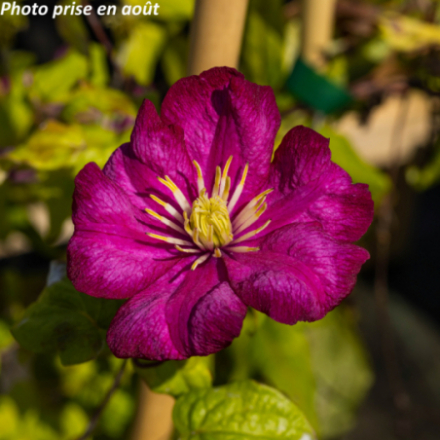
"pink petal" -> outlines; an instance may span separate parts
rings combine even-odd
[[[182,130],[178,127],[169,126],[163,123],[156,111],[153,104],[149,101],[144,101],[139,111],[131,138],[131,143],[125,144],[116,150],[110,158],[104,169],[104,173],[122,188],[128,195],[132,203],[142,209],[146,207],[157,208],[151,200],[149,196],[153,194],[166,201],[175,204],[172,194],[165,186],[158,181],[158,177],[163,178],[167,175],[171,178],[187,197],[193,199],[195,195],[194,186],[197,176],[195,168],[190,159],[184,142]]]
[[[188,270],[190,263],[182,260],[173,271],[173,275],[170,280],[162,280],[132,298],[119,310],[110,327],[107,338],[109,346],[116,356],[125,358],[130,357],[159,360],[186,358],[195,355],[207,355],[218,351],[230,344],[233,339],[239,335],[247,308],[233,292],[219,271],[220,262],[212,258],[194,271]]]
[[[255,196],[267,179],[275,136],[280,124],[280,117],[272,89],[256,85],[245,80],[242,74],[233,69],[224,67],[209,70],[200,75],[181,79],[171,87],[163,102],[161,112],[163,120],[181,127],[184,132],[185,142],[191,157],[199,162],[205,175],[205,181],[209,190],[213,184],[216,166],[224,166],[230,155],[234,157],[229,173],[234,184],[240,179],[244,167],[248,161],[250,166],[243,199]]]
[[[292,325],[298,321],[313,321],[322,318],[348,295],[355,285],[356,277],[362,265],[369,257],[368,252],[354,245],[339,242],[323,231],[319,223],[289,225],[279,229],[266,237],[260,244],[261,250],[253,254],[236,254],[225,260],[233,289],[244,303],[265,313],[277,321]]]
[[[96,164],[90,163],[84,167],[76,177],[73,207],[73,221],[75,225],[75,232],[68,246],[68,275],[77,290],[97,297],[114,298],[127,298],[146,288],[150,284],[167,272],[174,263],[172,256],[165,248],[146,235],[144,221],[148,221],[147,215],[133,206],[125,194],[115,183],[105,176]]]
[[[285,137],[275,154],[275,158],[271,167],[270,184],[275,190],[268,198],[269,202],[268,217],[272,219],[271,225],[265,230],[265,234],[285,225],[297,222],[319,221],[325,230],[338,240],[349,242],[356,241],[365,233],[372,221],[374,205],[367,185],[361,184],[353,185],[350,176],[341,168],[330,160],[331,156],[328,140],[310,129],[300,126],[292,129]]]

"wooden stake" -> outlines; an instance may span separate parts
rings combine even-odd
[[[301,53],[304,60],[309,64],[319,70],[325,66],[325,59],[323,53],[330,43],[333,33],[336,0],[302,0],[302,48]]]
[[[132,440],[166,440],[170,438],[173,428],[172,417],[171,415],[175,400],[170,396],[151,392],[142,380],[141,385],[140,394],[138,402],[138,412],[133,429]]]
[[[246,15],[248,0],[196,0],[195,13],[191,28],[190,51],[189,57],[188,72],[189,75],[199,74],[203,71],[216,66],[228,66],[237,68],[238,64]]]

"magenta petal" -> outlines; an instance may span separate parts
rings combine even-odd
[[[174,263],[169,252],[158,246],[156,241],[146,237],[142,221],[147,215],[136,209],[129,201],[124,192],[105,176],[96,164],[90,163],[76,176],[73,209],[73,221],[75,225],[75,232],[68,246],[68,275],[76,289],[93,296],[109,298],[127,298],[146,288],[150,284],[165,273]]]
[[[342,241],[351,242],[358,240],[367,230],[373,219],[374,206],[367,184],[357,184],[353,185],[350,177],[344,170],[330,160],[331,156],[328,140],[310,129],[300,126],[292,129],[284,138],[279,148],[276,152],[274,161],[271,167],[270,184],[275,190],[269,197],[269,207],[268,211],[272,222],[265,232],[266,234],[284,225],[299,222],[319,221],[325,230],[335,238]]]
[[[136,119],[135,126],[131,138],[131,143],[124,144],[114,152],[104,168],[104,173],[120,186],[128,195],[133,204],[142,209],[146,207],[157,208],[149,197],[151,193],[168,201],[174,200],[171,193],[166,187],[157,180],[158,176],[163,178],[167,175],[172,179],[187,197],[193,198],[195,194],[191,186],[196,180],[196,170],[190,159],[184,143],[182,128],[176,127],[170,127],[162,122],[153,105],[150,101],[144,101]]]
[[[211,258],[207,263],[188,273],[183,282],[169,300],[166,311],[167,319],[172,339],[179,351],[188,357],[194,355],[207,355],[218,351],[229,345],[240,333],[247,308],[232,290],[226,278],[224,266],[221,260]]]
[[[107,337],[108,346],[116,356],[124,358],[132,357],[157,360],[182,359],[195,355],[207,355],[218,351],[230,344],[233,339],[239,335],[246,311],[246,307],[219,274],[218,262],[211,258],[209,262],[193,271],[182,267],[186,263],[183,259],[173,270],[174,277],[161,280],[130,300],[119,310],[110,327]]]
[[[119,358],[136,358],[162,361],[172,359],[186,359],[176,348],[171,338],[165,315],[166,304],[170,296],[175,290],[182,279],[182,275],[175,275],[176,277],[173,281],[168,277],[151,286],[131,299],[119,309],[107,332],[107,342],[112,352]],[[174,274],[178,273],[175,269]]]
[[[277,321],[292,325],[298,321],[312,321],[320,319],[337,305],[351,292],[356,281],[356,277],[362,265],[369,257],[368,252],[354,245],[337,242],[328,234],[324,232],[319,223],[291,225],[282,228],[267,236],[261,244],[261,251],[254,254],[234,255],[234,258],[226,259],[226,263],[233,288],[243,302],[267,314]]]
[[[280,124],[280,117],[273,92],[271,88],[256,85],[245,80],[242,74],[233,69],[224,67],[212,69],[199,75],[181,79],[171,87],[162,104],[162,118],[170,124],[178,125],[183,129],[187,148],[191,157],[199,162],[205,174],[205,181],[209,189],[212,187],[216,166],[224,166],[230,155],[234,157],[229,173],[234,183],[241,178],[241,174],[246,163],[250,164],[245,190],[243,194],[244,199],[260,190],[267,179],[275,136]]]

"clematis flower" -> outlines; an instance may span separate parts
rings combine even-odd
[[[352,243],[363,235],[372,221],[373,205],[367,185],[353,184],[348,174],[331,161],[328,140],[308,128],[296,126],[286,135],[271,161],[275,136],[281,122],[272,89],[249,83],[236,69],[214,68],[199,75],[182,79],[172,86],[165,98],[159,116],[151,102],[145,100],[138,114],[130,142],[117,149],[102,170],[94,163],[87,164],[76,177],[73,210],[74,234],[68,246],[68,274],[77,290],[96,297],[128,300],[118,311],[107,333],[108,345],[116,356],[161,360],[186,358],[193,355],[207,355],[222,349],[239,335],[248,305],[285,324],[321,319],[351,292],[362,264],[369,258],[368,252]]]

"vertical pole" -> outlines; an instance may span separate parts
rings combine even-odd
[[[196,0],[194,18],[191,27],[190,49],[188,69],[188,75],[200,74],[203,71],[216,66],[227,66],[237,68],[238,64],[246,15],[248,0]]]
[[[172,416],[172,411],[175,401],[173,397],[166,395],[151,392],[142,380],[141,385],[140,394],[138,400],[138,409],[131,437],[134,440],[170,440],[173,429]]]
[[[314,67],[318,70],[322,69],[325,65],[325,58],[323,54],[331,40],[333,32],[336,0],[302,0],[302,43],[301,54],[303,59],[310,65]]]

